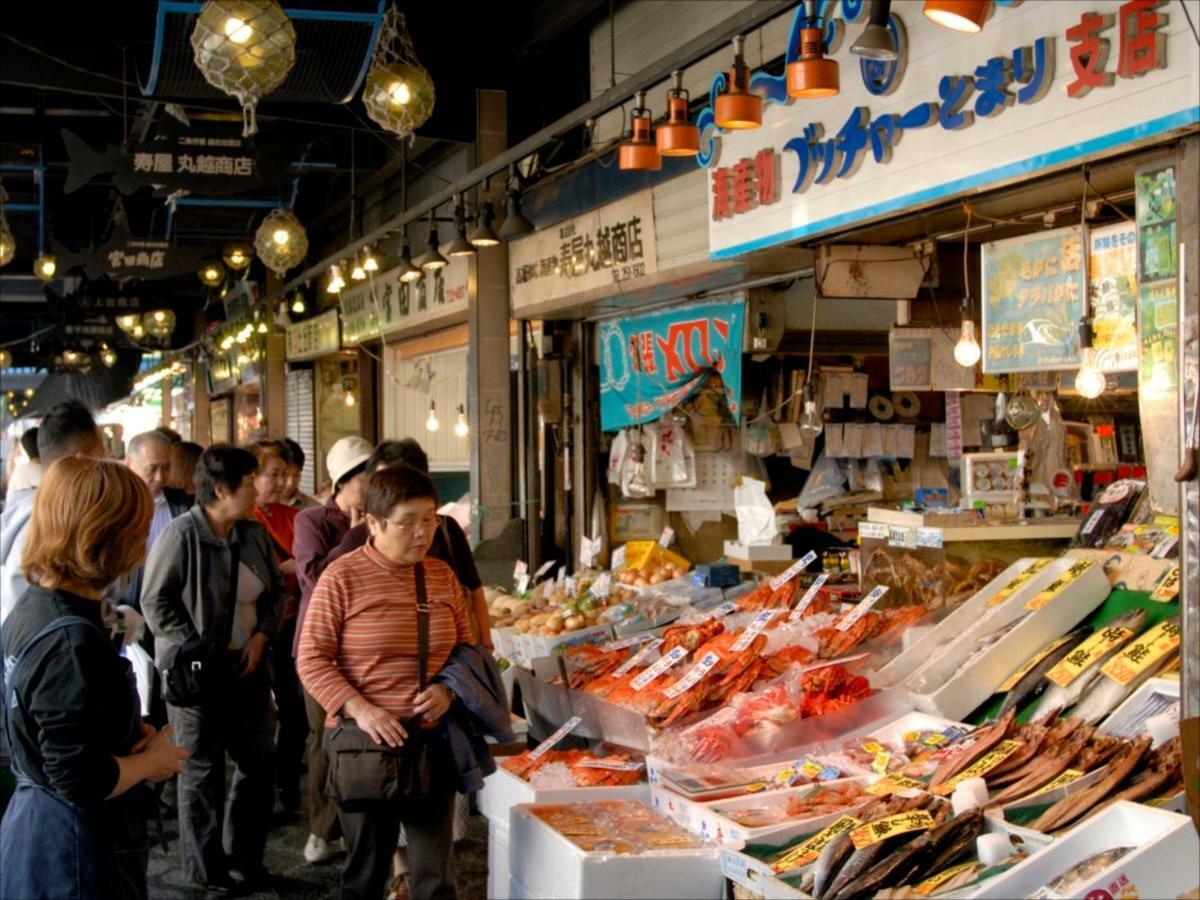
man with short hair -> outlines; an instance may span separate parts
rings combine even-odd
[[[8,489],[10,496],[19,491],[30,490],[37,487],[41,477],[42,471],[37,446],[37,439],[38,427],[28,429],[22,434],[19,442],[26,461],[17,466],[9,480]]]
[[[306,455],[299,443],[289,438],[282,438],[279,442],[282,457],[286,465],[285,486],[281,502],[287,505],[301,510],[321,506],[319,502],[300,491],[300,484],[306,461]]]
[[[77,400],[66,400],[52,407],[41,422],[37,434],[38,457],[46,472],[58,459],[70,456],[104,457],[105,449],[103,439],[88,408]],[[29,586],[21,570],[21,560],[37,489],[29,489],[11,496],[0,519],[0,625]]]

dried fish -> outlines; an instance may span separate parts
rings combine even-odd
[[[1113,757],[1104,776],[1100,781],[1077,793],[1066,797],[1051,807],[1029,827],[1035,830],[1048,833],[1062,829],[1087,813],[1128,777],[1145,755],[1150,746],[1150,738],[1143,736],[1126,746]]]
[[[1133,847],[1116,847],[1094,855],[1073,866],[1030,895],[1032,900],[1054,900],[1058,898],[1075,896],[1086,884],[1088,880],[1108,868],[1134,849]]]
[[[829,886],[825,894],[818,895],[819,900],[830,898],[841,898],[842,892],[849,884],[861,875],[866,873],[885,857],[917,837],[918,832],[905,832],[860,849],[856,849],[841,867]],[[929,795],[923,794],[903,801],[900,812],[906,812],[923,808],[929,805],[933,798]]]
[[[1118,639],[1105,654],[1084,668],[1067,687],[1050,684],[1035,711],[1031,721],[1040,722],[1056,710],[1067,709],[1078,702],[1101,674],[1101,668],[1127,644],[1144,626],[1147,615],[1146,610],[1139,608],[1128,611],[1104,626],[1104,630],[1110,635],[1119,635],[1121,631],[1129,632],[1128,636]]]
[[[998,713],[1002,714],[1011,709],[1019,709],[1029,701],[1038,697],[1050,683],[1046,676],[1058,663],[1062,659],[1070,653],[1091,634],[1091,627],[1084,626],[1069,633],[1060,644],[1049,652],[1030,669],[1007,694]]]
[[[1050,754],[1038,760],[1031,770],[1020,780],[1013,783],[990,799],[989,806],[1003,804],[1024,796],[1038,789],[1063,773],[1082,751],[1090,735],[1090,728],[1078,731],[1068,740],[1054,749]]]
[[[993,748],[1006,737],[1012,726],[1016,713],[1016,709],[1010,709],[995,722],[972,733],[968,738],[974,738],[974,742],[963,750],[943,762],[933,774],[929,788],[935,788],[967,768]]]

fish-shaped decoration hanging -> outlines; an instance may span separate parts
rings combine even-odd
[[[52,242],[59,271],[65,274],[80,269],[90,279],[95,280],[106,276],[115,280],[134,278],[145,279],[160,279],[195,272],[211,251],[203,246],[177,246],[168,241],[134,236],[124,229],[114,229],[112,236],[106,243],[90,249],[73,252],[57,241]]]

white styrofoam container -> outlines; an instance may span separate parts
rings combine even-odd
[[[1037,561],[1036,556],[1016,560],[983,588],[957,607],[936,625],[920,628],[918,623],[908,631],[917,635],[902,652],[873,674],[871,681],[881,687],[899,684],[927,662],[944,647],[970,630],[977,630],[1002,615],[1006,603],[989,608],[987,602]],[[1014,596],[1021,596],[1020,607],[1033,595],[1032,586],[1040,580],[1035,577],[1017,589]]]
[[[491,631],[492,642],[497,656],[506,658],[512,661],[513,647],[515,633],[511,627],[503,628],[492,628]]]
[[[775,775],[786,768],[798,768],[808,762],[826,766],[824,759],[793,753],[765,759],[752,765],[737,764],[736,769],[745,773],[749,781],[763,781],[768,785],[760,794],[786,789],[773,783]],[[678,788],[666,777],[667,773],[677,768],[660,758],[646,757],[648,776],[651,787],[658,787],[661,793],[668,793],[694,803],[703,803],[720,799],[731,799],[749,794],[738,791],[731,792],[720,789],[715,789],[704,794],[689,795]]]
[[[503,768],[499,768],[484,780],[484,788],[476,794],[479,811],[490,821],[509,827],[511,809],[518,804],[587,802],[602,800],[649,800],[649,787],[645,784],[618,786],[578,788],[555,790],[535,789],[533,785]]]
[[[602,643],[613,639],[613,631],[611,626],[601,624],[561,634],[554,637],[544,637],[529,635],[519,635],[526,661],[521,664],[530,667],[533,659],[552,656],[558,647],[573,646],[588,643]]]
[[[724,900],[725,890],[719,859],[719,850],[714,846],[698,849],[663,851],[638,855],[626,855],[585,851],[531,813],[528,805],[513,808],[510,829],[510,880],[524,896],[532,898],[567,898],[571,900],[618,897],[635,897],[662,900],[669,898],[695,898],[699,900]]]
[[[507,900],[510,892],[509,841],[509,830],[506,824],[491,820],[488,824],[488,870],[487,893],[489,900]]]
[[[977,649],[976,638],[981,635],[974,627],[947,646],[904,682],[913,704],[918,710],[955,719],[963,718],[987,700],[1036,651],[1065,634],[1103,603],[1112,590],[1102,567],[1094,564],[1069,584],[1050,602],[1040,609],[1026,614],[1025,603],[1078,561],[1069,558],[1055,561],[1031,580],[1030,585],[1038,585],[1038,589],[1020,590],[998,607],[1006,612],[987,623],[987,634],[1024,615],[1008,633],[968,661],[968,657]]]
[[[935,731],[948,732],[950,736],[971,731],[973,726],[921,712],[909,712],[901,715],[877,721],[843,736],[835,742],[819,745],[819,758],[849,774],[872,774],[872,769],[855,761],[845,754],[842,748],[849,740],[870,738],[903,749],[904,735],[909,732]]]
[[[976,896],[982,898],[1027,897],[1069,869],[1098,853],[1121,846],[1130,846],[1134,848],[1119,860],[1095,874],[1071,894],[1078,897],[1126,894],[1143,897],[1175,897],[1200,886],[1200,872],[1195,864],[1200,855],[1200,840],[1190,818],[1176,813],[1148,807],[1127,801],[1120,801],[1083,822],[1018,865],[982,886]],[[1113,884],[1119,885],[1116,891],[1109,890]]]
[[[1101,733],[1131,738],[1145,732],[1145,718],[1162,712],[1179,703],[1181,694],[1180,681],[1176,678],[1166,678],[1156,677],[1146,681],[1105,719],[1098,729]]]

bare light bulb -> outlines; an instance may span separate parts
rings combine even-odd
[[[965,368],[971,368],[977,364],[981,356],[981,350],[975,336],[975,328],[972,319],[963,318],[960,337],[954,349],[954,358],[959,365]]]
[[[469,425],[467,421],[463,407],[460,405],[458,409],[457,419],[454,428],[455,435],[460,438],[464,438],[468,436],[469,432]]]
[[[290,234],[288,230],[284,228],[278,228],[273,233],[272,237],[275,244],[279,246],[284,246],[290,241]]]
[[[804,403],[804,409],[799,422],[799,428],[802,436],[810,442],[816,439],[823,431],[823,422],[814,399],[806,399]]]
[[[344,395],[344,403],[346,407],[353,407],[356,405],[356,401],[353,391],[346,391]]]
[[[1082,396],[1088,399],[1094,399],[1098,397],[1104,392],[1106,385],[1106,377],[1095,364],[1094,349],[1086,346],[1082,351],[1082,363],[1077,373],[1074,384],[1076,391]]]
[[[388,95],[391,102],[395,105],[405,105],[409,103],[411,99],[411,90],[407,83],[402,80],[397,80],[390,85],[388,89]]]
[[[249,41],[253,34],[253,29],[243,20],[234,16],[230,16],[226,21],[224,25],[224,33],[234,44],[243,45]]]
[[[439,431],[440,423],[436,414],[435,405],[431,402],[429,414],[426,420],[425,425],[427,431],[432,432]]]
[[[102,351],[100,358],[104,366],[111,369],[117,361],[117,354],[112,350],[106,347]]]
[[[36,272],[45,282],[53,279],[57,269],[56,258],[51,255],[47,254],[40,257],[36,262]]]
[[[345,286],[345,281],[342,275],[341,268],[339,264],[332,264],[330,271],[330,277],[326,289],[329,294],[338,294]]]

